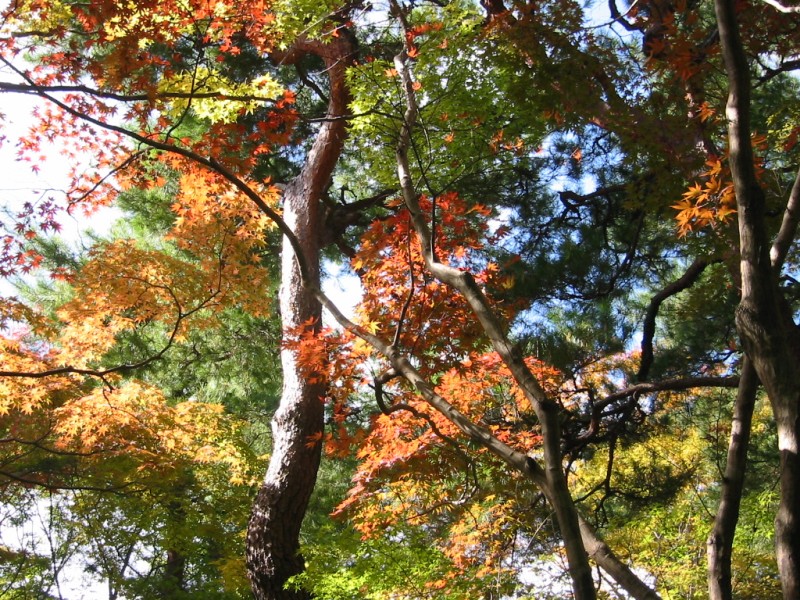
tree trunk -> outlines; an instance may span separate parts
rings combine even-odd
[[[749,358],[745,357],[742,366],[742,371],[734,409],[726,466],[722,481],[722,493],[713,528],[707,540],[708,588],[710,600],[732,600],[732,570],[731,566],[733,541],[738,521],[740,505],[742,496],[753,413],[758,385],[758,379]]]
[[[544,492],[554,512],[564,545],[575,600],[595,600],[596,594],[590,563],[582,539],[577,511],[567,485],[561,449],[560,416],[558,405],[548,397],[526,365],[521,355],[507,338],[503,326],[478,285],[469,273],[438,261],[433,251],[434,243],[432,232],[419,205],[419,197],[412,177],[409,159],[412,131],[417,124],[418,112],[414,87],[405,50],[394,57],[395,69],[399,75],[406,104],[403,121],[396,148],[397,173],[405,205],[411,214],[413,227],[418,237],[426,267],[435,278],[461,293],[467,301],[487,336],[534,409],[541,426],[544,454]]]
[[[617,557],[606,543],[598,537],[595,530],[584,518],[579,516],[579,520],[583,542],[590,557],[602,569],[635,600],[661,600],[659,594],[638,577],[630,568]]]
[[[736,316],[737,327],[745,349],[769,397],[777,425],[781,463],[781,497],[776,522],[776,551],[784,598],[794,600],[800,597],[800,478],[798,403],[800,399],[800,381],[797,376],[800,366],[797,357],[797,331],[777,283],[777,275],[770,263],[770,250],[764,221],[765,197],[756,177],[750,129],[750,77],[748,64],[739,33],[734,0],[715,0],[715,6],[722,50],[729,84],[727,109],[731,170],[736,194],[740,244],[742,287],[741,299]]]
[[[800,494],[797,490],[800,486],[800,462],[797,451],[800,434],[797,419],[797,411],[796,406],[793,411],[785,410],[779,419],[778,429],[781,463],[781,497],[775,523],[777,560],[784,596],[786,600],[800,598],[800,519],[798,515],[800,508]]]
[[[316,479],[321,457],[321,443],[308,444],[310,437],[321,433],[324,425],[323,384],[308,381],[298,365],[294,351],[284,347],[281,356],[284,382],[280,404],[272,422],[273,444],[269,467],[253,508],[247,532],[247,566],[253,592],[256,600],[278,600],[308,598],[306,591],[285,589],[287,580],[304,570],[304,561],[299,552],[299,535],[301,526]],[[348,99],[344,76],[352,51],[347,34],[327,43],[300,39],[281,61],[291,63],[305,53],[316,53],[324,59],[330,79],[330,92],[327,116],[333,118],[322,125],[300,174],[286,187],[283,197],[283,217],[303,251],[306,268],[306,281],[301,275],[291,244],[284,238],[282,253],[280,303],[283,331],[287,332],[306,323],[318,328],[322,310],[312,291],[319,286],[321,223],[320,201],[342,150],[345,134],[345,119],[337,118],[346,114]]]
[[[302,572],[305,563],[299,552],[299,536],[301,524],[315,483],[321,455],[321,444],[306,445],[310,436],[323,430],[322,386],[305,381],[296,366],[294,352],[285,348],[281,353],[284,381],[281,401],[272,423],[273,443],[271,460],[264,482],[256,498],[247,532],[247,554],[248,572],[256,599],[308,598],[307,593],[284,590],[288,578]],[[319,307],[305,301],[296,268],[291,261],[292,254],[284,244],[283,270],[289,274],[282,277],[281,308],[285,327],[320,315]],[[309,249],[304,243],[304,248],[311,251],[307,259],[313,266],[314,251],[313,243]],[[302,228],[295,228],[295,232],[303,244]]]
[[[161,597],[167,599],[178,596],[184,589],[184,581],[186,561],[184,556],[178,551],[170,548],[167,553]]]

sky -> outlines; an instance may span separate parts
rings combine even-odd
[[[13,213],[26,202],[36,203],[50,197],[63,201],[68,172],[71,164],[55,145],[44,150],[45,160],[37,174],[30,163],[17,161],[17,140],[25,134],[34,122],[33,111],[36,107],[42,106],[43,102],[34,96],[0,92],[0,209]],[[80,214],[70,215],[65,212],[59,218],[62,229],[59,235],[75,247],[85,246],[87,242],[86,231],[90,229],[101,234],[107,232],[120,213],[114,209],[101,209],[89,219]],[[0,296],[14,295],[15,289],[11,283],[0,279]],[[9,80],[8,74],[0,67],[0,79]]]

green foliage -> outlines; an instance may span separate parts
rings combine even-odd
[[[725,265],[717,264],[708,266],[699,282],[678,296],[671,298],[661,306],[659,313],[663,317],[660,321],[661,327],[657,333],[658,355],[654,368],[655,373],[662,376],[669,376],[685,370],[687,365],[691,365],[700,372],[714,364],[727,359],[736,348],[737,338],[733,316],[738,299],[736,290],[728,284],[729,274]]]
[[[233,460],[237,452],[247,461],[248,479],[232,483],[229,466],[223,462],[182,463],[175,468],[159,469],[120,453],[93,464],[78,454],[54,452],[46,430],[31,433],[17,428],[15,435],[30,435],[39,441],[13,459],[13,468],[27,477],[48,482],[58,491],[48,496],[33,490],[28,492],[4,482],[2,489],[9,507],[8,518],[20,529],[38,521],[48,533],[48,548],[29,536],[23,547],[10,539],[0,569],[3,598],[56,598],[62,569],[81,564],[89,581],[104,581],[111,593],[129,598],[204,598],[224,600],[250,597],[244,562],[244,535],[258,480],[251,475],[265,469],[263,454],[269,450],[268,417],[276,406],[281,388],[276,319],[256,317],[235,306],[219,314],[213,327],[192,328],[163,357],[130,374],[161,389],[170,406],[183,402],[222,404],[240,427],[226,440]],[[166,184],[145,190],[131,189],[121,195],[121,207],[129,212],[111,229],[112,239],[95,238],[95,252],[120,236],[170,260],[198,260],[162,236],[175,224],[175,214],[170,210],[175,190],[174,172],[156,169],[152,177],[164,177]],[[157,354],[163,347],[167,326],[154,324],[120,334],[99,362],[110,367]],[[56,323],[58,310],[76,296],[69,281],[38,278],[19,285],[24,298]],[[87,265],[85,250],[73,248],[56,237],[33,239],[50,270],[78,273]],[[53,393],[50,400],[56,409],[68,399],[66,395],[59,401]],[[36,515],[44,509],[48,512],[44,520]],[[169,574],[178,569],[179,578]]]
[[[315,1],[311,0],[277,0],[272,7],[275,14],[274,31],[278,38],[280,47],[286,49],[298,36],[326,39],[336,29],[336,24],[331,22],[331,18],[341,7],[341,2],[334,0]]]
[[[293,580],[296,584],[310,590],[321,600],[386,600],[393,598],[401,600],[439,599],[444,600],[457,600],[469,597],[496,597],[513,589],[514,583],[501,577],[476,577],[474,572],[456,579],[447,577],[452,567],[451,561],[432,544],[427,535],[420,530],[395,531],[391,537],[362,540],[359,534],[350,528],[330,526],[318,534],[321,541],[305,547],[307,570]]]
[[[719,473],[724,469],[728,439],[727,415],[732,401],[730,394],[714,392],[692,397],[678,395],[666,400],[665,411],[649,426],[639,431],[637,440],[615,444],[612,477],[606,480],[609,455],[607,449],[600,449],[576,470],[578,485],[589,494],[589,505],[606,532],[606,538],[625,556],[636,557],[636,563],[654,577],[658,590],[664,598],[699,599],[707,597],[706,541],[712,525],[720,490]],[[761,398],[756,409],[751,459],[734,546],[734,597],[753,599],[777,597],[780,592],[773,547],[773,517],[777,502],[777,493],[772,485],[776,476],[776,460],[770,450],[775,442],[774,426],[766,400]]]
[[[540,89],[531,78],[531,72],[521,72],[514,53],[491,37],[478,34],[483,15],[471,2],[452,2],[440,7],[429,6],[414,12],[410,24],[416,54],[413,66],[421,126],[415,134],[415,159],[413,167],[421,179],[425,193],[434,196],[448,190],[457,190],[474,202],[488,203],[494,188],[484,188],[476,195],[475,184],[509,168],[521,156],[540,145],[545,129],[538,98],[520,102],[524,90]],[[352,122],[353,141],[345,159],[343,175],[357,179],[366,170],[377,185],[394,186],[394,166],[385,160],[386,150],[393,148],[405,109],[392,60],[401,42],[400,36],[386,32],[372,44],[372,51],[362,63],[347,73],[353,99],[351,106],[356,117]]]
[[[29,532],[29,520],[39,517],[41,522],[51,523],[46,516],[43,520],[40,511],[43,507],[37,494],[23,488],[7,488],[2,491],[2,512],[0,518],[3,524],[2,541],[0,548],[0,595],[11,600],[48,600],[53,599],[56,586],[53,575],[57,573],[58,566],[66,557],[64,552],[66,548],[48,548],[36,540]],[[52,527],[47,532],[52,534]]]
[[[249,585],[246,579],[243,560],[243,530],[248,519],[252,490],[244,486],[230,486],[225,473],[217,468],[185,473],[182,483],[167,477],[161,490],[151,485],[145,490],[113,493],[86,490],[64,491],[51,495],[29,492],[23,502],[16,503],[12,522],[5,522],[5,534],[21,536],[12,542],[16,547],[21,539],[26,544],[19,550],[5,549],[0,571],[4,598],[42,598],[61,597],[58,588],[68,568],[74,571],[78,565],[95,584],[103,582],[111,593],[125,597],[147,599],[162,595],[165,589],[174,588],[168,597],[176,599],[198,597],[230,600],[249,597]],[[184,572],[179,590],[166,574],[168,551],[180,559]]]
[[[405,48],[419,110],[410,141],[411,175],[437,248],[454,249],[450,264],[475,269],[500,318],[510,320],[513,343],[560,371],[546,393],[562,413],[562,446],[573,495],[619,554],[652,577],[665,598],[701,598],[705,592],[704,546],[721,486],[732,400],[729,392],[635,393],[605,405],[604,397],[636,382],[642,321],[652,301],[699,256],[711,263],[697,282],[660,305],[648,382],[672,377],[734,374],[740,351],[734,320],[740,285],[732,208],[720,218],[684,219],[678,236],[674,209],[719,211],[715,204],[727,183],[723,72],[710,4],[671,3],[664,22],[654,23],[654,8],[633,3],[613,28],[587,23],[589,3],[551,0],[506,4],[459,0],[386,7],[326,0],[279,0],[266,6],[178,3],[159,13],[159,4],[19,1],[20,14],[2,21],[35,29],[37,67],[27,75],[47,84],[84,81],[99,89],[74,105],[95,119],[130,124],[138,143],[154,140],[197,158],[203,170],[160,149],[134,155],[135,175],[118,168],[128,148],[116,140],[97,142],[66,114],[46,119],[23,148],[35,156],[42,140],[69,132],[79,147],[105,154],[96,162],[115,177],[89,177],[72,192],[120,185],[94,204],[113,200],[125,216],[106,239],[92,237],[93,248],[72,248],[55,237],[33,237],[20,216],[24,247],[59,281],[24,283],[23,295],[45,324],[8,342],[4,357],[46,360],[59,330],[72,331],[74,345],[106,340],[81,366],[115,371],[43,392],[42,414],[55,415],[77,397],[112,398],[112,389],[158,390],[162,408],[222,404],[228,429],[214,431],[236,457],[215,462],[180,459],[161,465],[166,446],[142,461],[143,444],[119,434],[116,444],[135,442],[100,465],[85,453],[54,445],[50,422],[31,418],[33,403],[5,409],[2,434],[11,449],[21,429],[29,438],[16,454],[9,451],[3,502],[19,506],[11,521],[33,518],[40,502],[49,501],[50,556],[34,547],[0,550],[0,593],[45,598],[58,583],[58,565],[79,550],[90,572],[127,597],[244,598],[243,536],[255,478],[230,479],[230,469],[253,474],[270,448],[267,422],[280,397],[279,330],[273,283],[238,279],[228,304],[219,299],[227,238],[255,239],[237,268],[277,272],[278,232],[244,225],[248,214],[234,212],[223,242],[197,251],[212,225],[190,240],[171,232],[180,223],[220,224],[236,193],[208,175],[220,165],[281,209],[267,180],[285,182],[296,176],[326,112],[326,62],[319,56],[296,57],[289,51],[297,40],[330,43],[341,34],[358,41],[346,79],[350,100],[346,149],[326,192],[326,211],[354,209],[352,199],[387,197],[349,216],[346,231],[324,238],[329,258],[351,264],[375,290],[360,312],[368,330],[391,336],[441,391],[496,437],[520,445],[531,460],[540,458],[540,424],[504,372],[496,382],[472,364],[487,343],[464,304],[426,272],[396,191],[396,152],[408,108],[393,58]],[[559,597],[563,574],[554,522],[528,481],[488,454],[400,385],[385,395],[415,409],[377,416],[369,385],[382,363],[362,352],[367,367],[352,367],[333,386],[355,386],[351,398],[327,409],[338,436],[355,439],[352,456],[325,461],[302,536],[308,570],[292,581],[323,599]],[[769,66],[791,53],[776,40],[794,33],[759,18],[744,34],[755,60],[754,115],[771,229],[776,231],[797,163],[798,81]],[[774,427],[764,401],[758,410],[735,556],[735,591],[743,599],[777,594],[770,524],[777,500]],[[361,513],[347,522],[328,519],[351,487],[365,493]],[[800,299],[795,276],[799,262],[794,248],[782,284],[791,303]],[[105,429],[97,416],[73,427],[71,440]],[[121,118],[104,94],[138,97]],[[367,229],[390,241],[364,260]],[[29,493],[12,478],[63,490],[61,494]],[[544,573],[545,583],[523,584],[525,571]],[[456,371],[472,384],[443,389]],[[351,475],[371,461],[379,464],[353,484]],[[111,309],[91,311],[123,287]],[[173,328],[174,313],[191,317],[190,326]],[[9,304],[2,325],[19,317]],[[161,277],[150,281],[135,270],[140,267]],[[76,301],[76,319],[61,318]],[[4,49],[18,43],[3,31]]]

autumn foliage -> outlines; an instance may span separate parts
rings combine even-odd
[[[595,3],[592,11],[577,2],[318,2],[291,0],[146,2],[15,0],[0,13],[0,93],[33,96],[31,128],[14,139],[17,162],[38,174],[56,153],[71,164],[62,190],[10,202],[0,217],[0,273],[26,293],[0,300],[0,493],[62,494],[87,532],[92,517],[84,491],[110,514],[129,515],[152,498],[164,520],[137,530],[157,548],[159,580],[147,592],[242,594],[245,551],[255,597],[385,598],[571,594],[582,600],[608,595],[698,597],[703,553],[725,573],[707,578],[715,600],[731,597],[734,584],[751,597],[774,592],[779,578],[788,599],[800,585],[800,547],[792,541],[800,467],[772,438],[795,439],[797,385],[791,381],[796,316],[797,140],[797,8],[772,1]],[[124,220],[83,248],[57,240],[67,219],[87,220],[107,207],[122,207]],[[767,583],[748,587],[729,572],[740,503],[754,532],[736,560]],[[334,262],[352,278],[353,310],[337,307],[325,292],[325,270]],[[310,534],[299,535],[323,448],[335,480],[311,502]],[[188,531],[231,505],[215,532],[235,541],[221,549]],[[778,510],[776,563],[763,523]],[[135,545],[115,561],[122,591]],[[750,448],[758,454],[750,484],[743,481]],[[398,558],[392,570],[377,555],[395,545]],[[246,537],[243,506],[256,502]],[[269,453],[273,460],[263,483],[258,472]],[[423,574],[404,591],[405,571]],[[521,573],[547,573],[532,584]],[[748,442],[752,425],[762,438]]]

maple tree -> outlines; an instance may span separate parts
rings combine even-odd
[[[592,565],[632,598],[656,598],[681,583],[650,546],[629,533],[655,530],[641,508],[692,505],[687,482],[695,475],[721,502],[713,523],[693,516],[690,527],[708,527],[708,594],[731,598],[734,537],[741,505],[753,499],[743,477],[760,380],[775,415],[781,465],[775,539],[783,597],[799,595],[796,351],[793,316],[797,185],[794,181],[797,127],[791,117],[797,37],[794,9],[774,2],[648,2],[609,6],[608,20],[592,25],[578,2],[536,2],[310,3],[303,0],[139,3],[18,0],[2,12],[0,92],[34,94],[43,100],[35,127],[18,142],[19,159],[42,169],[47,146],[56,139],[76,161],[62,202],[50,197],[12,209],[4,222],[2,273],[8,277],[49,267],[36,236],[58,230],[64,214],[160,194],[164,227],[155,246],[124,236],[95,245],[79,265],[55,265],[51,276],[69,284],[71,296],[47,312],[17,300],[3,300],[2,411],[9,482],[68,489],[69,468],[113,456],[116,470],[94,468],[79,485],[96,492],[130,484],[127,478],[220,465],[236,486],[248,481],[235,422],[214,404],[172,400],[141,378],[238,314],[265,319],[271,310],[272,282],[280,279],[283,391],[272,422],[270,466],[255,498],[245,541],[249,579],[257,599],[404,593],[397,574],[378,585],[365,570],[346,581],[303,574],[300,534],[324,449],[358,460],[351,491],[334,513],[352,522],[365,546],[342,554],[366,562],[394,539],[428,549],[417,597],[479,593],[505,593],[515,588],[524,541],[542,556],[563,558],[566,585],[577,599],[600,594]],[[730,443],[722,479],[688,468],[703,457],[698,423],[683,437],[674,429],[686,407],[707,405],[735,387]],[[321,290],[321,261],[326,248],[359,276],[364,298],[350,319]],[[41,455],[81,457],[49,471],[27,464]],[[662,493],[648,498],[634,479],[649,479]],[[283,236],[280,266],[271,257],[275,236]],[[340,329],[322,328],[323,306]],[[164,567],[180,581],[180,557]]]
[[[5,341],[4,368],[47,369],[60,353],[41,356],[50,325],[60,319],[73,319],[77,326],[85,318],[70,312],[83,304],[77,300],[84,294],[102,304],[103,287],[89,275],[110,276],[102,267],[115,261],[121,245],[140,258],[137,273],[111,268],[124,282],[117,301],[133,292],[139,301],[128,305],[121,329],[111,317],[99,321],[97,335],[76,336],[68,327],[62,330],[72,341],[68,350],[78,360],[80,348],[107,348],[105,360],[113,365],[139,363],[135,379],[121,378],[120,371],[106,370],[101,388],[68,376],[48,378],[19,389],[12,388],[26,379],[5,378],[5,398],[28,397],[26,404],[4,406],[3,494],[21,514],[35,515],[46,503],[52,553],[74,563],[82,553],[87,570],[107,580],[110,598],[121,594],[145,597],[161,593],[209,593],[224,589],[234,597],[247,587],[241,532],[248,516],[256,474],[263,466],[253,452],[252,429],[239,415],[226,414],[221,402],[236,409],[233,385],[219,396],[219,377],[213,367],[221,353],[234,361],[258,360],[269,368],[269,357],[248,358],[247,335],[265,336],[249,323],[257,317],[240,318],[241,307],[229,307],[213,316],[209,312],[178,334],[173,329],[169,360],[162,353],[165,334],[154,289],[171,293],[164,307],[171,311],[181,294],[197,285],[198,262],[177,258],[178,245],[161,241],[160,250],[139,248],[132,238],[108,243],[101,258],[98,246],[64,283],[62,276],[30,292],[54,319],[38,316],[43,325],[34,339],[30,330]],[[4,565],[6,593],[23,597],[57,589],[61,578],[57,568],[38,576],[30,572],[31,560],[42,548],[36,537],[26,533],[24,551]],[[211,336],[236,335],[240,349],[215,348]],[[200,358],[211,361],[210,367],[193,373],[203,384],[181,373]],[[202,241],[216,246],[220,238],[201,225]],[[161,279],[172,265],[185,284]],[[249,368],[262,390],[250,402],[269,389],[256,369]],[[40,249],[45,261],[64,261],[63,256]],[[102,336],[103,325],[118,330],[114,339]],[[144,311],[150,323],[136,320],[137,310]],[[151,357],[162,354],[160,361],[136,360],[137,356]],[[50,491],[42,498],[28,488]],[[239,373],[238,386],[246,387],[246,378]],[[218,270],[209,281],[220,282]],[[160,261],[141,260],[159,255]],[[143,572],[141,562],[151,563]]]

